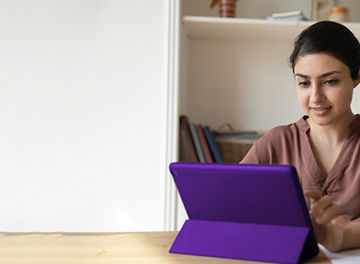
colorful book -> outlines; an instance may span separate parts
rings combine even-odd
[[[185,115],[181,115],[180,118],[180,161],[187,162],[199,162],[196,151],[195,147],[189,127],[189,120],[187,116]]]
[[[209,127],[208,126],[204,126],[203,128],[204,134],[206,138],[208,144],[210,148],[212,154],[216,163],[224,163],[223,159],[217,146],[213,135]]]
[[[202,125],[200,124],[199,124],[195,126],[198,136],[200,143],[205,159],[205,161],[209,163],[213,163],[213,158],[212,158],[210,150],[204,134]]]
[[[190,123],[189,126],[190,130],[193,140],[198,157],[199,161],[203,163],[205,163],[205,159],[200,143],[196,130],[195,125],[194,123]]]

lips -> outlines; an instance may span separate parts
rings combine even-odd
[[[312,109],[316,111],[320,111],[329,109],[332,107],[330,106],[326,107],[310,107],[310,109]]]
[[[322,106],[320,107],[310,107],[310,111],[311,109],[313,113],[319,116],[321,116],[325,115],[329,112],[332,107],[331,106],[325,107],[326,106]]]

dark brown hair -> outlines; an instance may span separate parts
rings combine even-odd
[[[300,33],[300,34],[296,39],[294,43],[294,49],[290,57],[290,62],[293,70],[299,56],[302,56],[307,54],[322,53],[326,53],[336,58],[348,66],[350,70],[351,78],[355,81],[358,77],[360,61],[360,46],[359,42],[352,32],[346,27],[340,23],[329,21],[320,21],[310,26]]]

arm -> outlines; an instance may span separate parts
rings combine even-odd
[[[350,222],[350,216],[342,212],[341,208],[332,202],[331,198],[327,195],[325,196],[321,196],[320,192],[314,191],[310,191],[305,193],[305,196],[309,198],[311,203],[310,208],[310,216],[318,242],[324,246],[330,251],[335,252],[347,249],[360,247],[360,221],[355,220]]]

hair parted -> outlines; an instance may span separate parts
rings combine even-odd
[[[300,33],[300,34],[296,39],[294,43],[294,49],[290,57],[290,61],[293,72],[296,63],[299,56],[303,56],[307,54],[324,53],[328,54],[336,58],[348,66],[350,70],[351,78],[354,80],[358,78],[359,67],[360,63],[360,46],[359,42],[352,32],[345,26],[339,23],[330,21],[320,21],[310,26]]]

